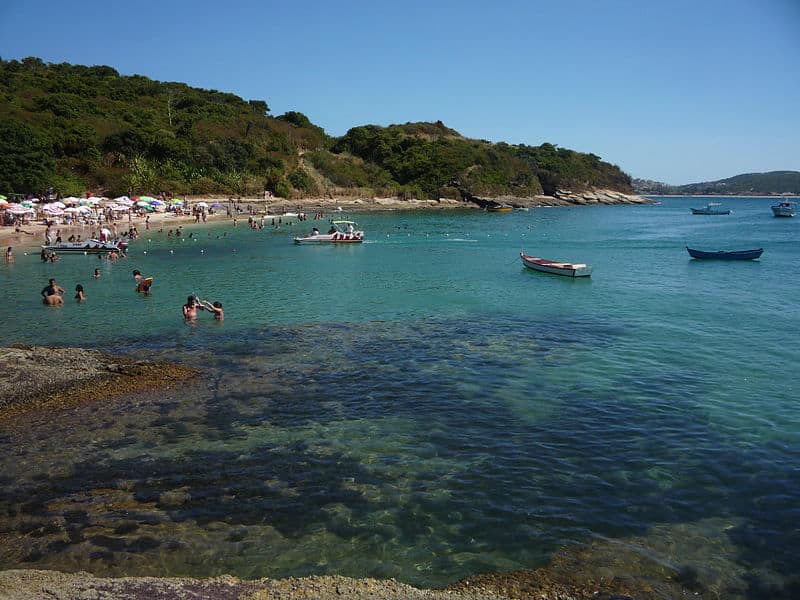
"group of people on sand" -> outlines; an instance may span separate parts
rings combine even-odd
[[[43,298],[43,304],[50,306],[60,306],[64,304],[63,296],[65,293],[65,289],[56,283],[55,279],[51,278],[46,286],[42,289],[41,294]],[[75,298],[78,302],[83,302],[85,299],[84,289],[81,284],[77,284],[75,289],[76,293]]]

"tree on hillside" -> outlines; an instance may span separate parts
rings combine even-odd
[[[0,190],[9,192],[28,193],[47,188],[53,175],[55,165],[52,155],[52,150],[49,141],[30,126],[18,120],[2,119],[0,123]]]

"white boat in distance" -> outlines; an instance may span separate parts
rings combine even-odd
[[[337,220],[333,220],[331,228],[327,233],[314,233],[301,237],[295,237],[293,241],[297,244],[315,244],[338,243],[358,243],[363,242],[364,232],[356,229],[357,224],[353,221]]]
[[[586,277],[591,276],[592,271],[592,267],[583,263],[573,263],[554,261],[528,255],[521,252],[520,255],[524,266],[532,270],[571,277]]]
[[[777,204],[771,206],[771,209],[775,217],[794,217],[796,213],[796,207],[795,203],[787,201],[782,201]]]
[[[86,253],[90,254],[107,253],[114,251],[126,251],[128,244],[126,241],[119,240],[113,241],[102,241],[94,239],[72,242],[63,242],[53,245],[41,245],[45,251],[60,253],[66,252],[69,253]]]

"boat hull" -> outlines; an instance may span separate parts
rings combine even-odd
[[[796,213],[796,210],[794,205],[787,203],[783,204],[774,205],[771,207],[774,217],[794,217]]]
[[[576,278],[577,277],[587,277],[591,276],[592,270],[591,266],[581,263],[568,263],[549,260],[520,253],[520,257],[524,266],[532,270],[547,273]]]
[[[513,207],[509,206],[498,206],[494,207],[488,207],[486,212],[505,213],[511,212],[513,211]]]
[[[98,240],[90,240],[85,242],[66,242],[54,245],[42,245],[42,248],[46,251],[58,253],[72,253],[91,254],[108,253],[114,251],[124,251],[127,247],[127,243],[121,242],[116,243],[108,242],[102,242]]]
[[[689,248],[687,245],[686,249],[692,258],[697,259],[724,260],[752,260],[757,259],[763,254],[763,248],[740,251],[720,251],[710,252]]]
[[[698,209],[692,208],[692,214],[697,215],[727,215],[731,214],[731,210],[725,210],[703,209]]]
[[[310,245],[319,244],[338,244],[359,243],[363,242],[364,235],[363,232],[358,232],[348,233],[338,232],[333,234],[327,234],[313,235],[302,237],[297,237],[293,239],[296,244],[306,244]]]

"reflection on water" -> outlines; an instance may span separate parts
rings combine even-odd
[[[708,378],[685,363],[668,367],[619,352],[638,331],[598,320],[532,319],[500,315],[470,322],[435,317],[411,322],[313,323],[183,338],[177,342],[139,338],[129,349],[146,348],[147,356],[176,358],[204,370],[206,378],[160,396],[139,396],[92,404],[59,416],[30,414],[30,422],[0,431],[0,567],[46,567],[114,575],[209,575],[227,573],[250,577],[335,573],[354,576],[394,577],[416,585],[439,586],[476,573],[540,566],[564,546],[593,542],[590,551],[606,557],[617,573],[635,572],[633,556],[649,558],[647,577],[682,578],[697,589],[736,595],[781,584],[800,562],[796,501],[800,494],[797,446],[766,441],[743,448],[712,424],[701,400],[710,392]],[[624,554],[612,540],[625,540]],[[697,544],[689,553],[687,536]]]

